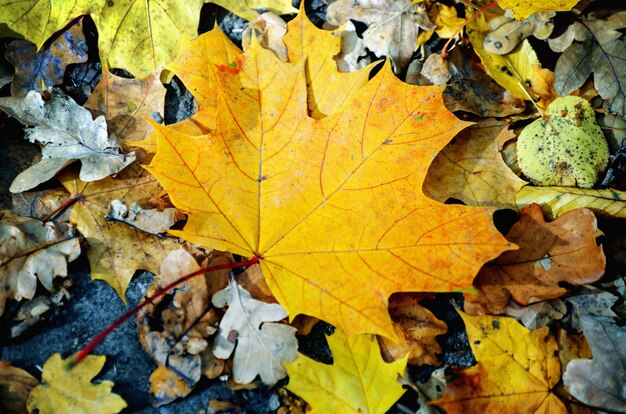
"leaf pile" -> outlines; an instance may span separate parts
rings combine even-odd
[[[225,13],[202,2],[1,2],[0,33],[24,38],[1,44],[11,68],[0,61],[0,79],[12,79],[0,98],[0,109],[25,127],[25,138],[39,147],[42,155],[15,161],[7,173],[14,209],[0,215],[0,327],[7,342],[27,331],[40,341],[36,327],[73,294],[67,266],[84,250],[92,280],[103,280],[124,303],[130,282],[138,271],[154,273],[136,317],[139,342],[155,364],[143,378],[154,407],[200,396],[209,411],[262,411],[247,399],[255,393],[276,393],[262,410],[285,412],[424,413],[626,411],[624,244],[626,153],[624,143],[624,7],[566,0],[488,2],[337,0],[322,8],[312,1],[310,17],[286,0],[212,1],[248,23],[225,34],[218,26],[203,34],[207,15]],[[143,396],[132,387],[116,389],[110,379],[129,384],[116,370],[127,356],[118,354],[105,365],[105,357],[90,356],[78,365],[55,352],[42,367],[41,382],[31,375],[36,368],[20,355],[0,364],[0,410],[12,412],[120,412]],[[87,339],[79,335],[60,351],[71,356]],[[80,16],[90,16],[97,30],[83,30]],[[12,120],[2,117],[0,128],[8,134]],[[240,31],[243,51],[229,39]]]

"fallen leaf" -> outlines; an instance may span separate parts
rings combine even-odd
[[[9,414],[22,414],[27,412],[26,407],[26,403],[31,390],[39,384],[38,380],[27,372],[19,368],[12,366],[10,362],[0,361],[0,411]]]
[[[387,298],[396,291],[446,291],[467,287],[480,265],[512,247],[492,226],[491,209],[437,204],[420,193],[422,180],[433,157],[465,124],[443,109],[440,87],[413,87],[396,79],[388,64],[333,115],[316,121],[307,115],[305,74],[301,64],[284,64],[271,52],[256,45],[235,59],[236,66],[216,66],[219,108],[215,114],[219,128],[202,137],[186,135],[171,127],[154,124],[158,150],[148,169],[165,186],[175,206],[189,214],[184,230],[170,232],[200,245],[249,257],[258,256],[267,282],[277,300],[293,316],[302,313],[321,318],[351,334],[371,332],[392,338],[396,337],[387,310]]]
[[[336,112],[367,83],[370,72],[373,66],[369,66],[351,73],[342,73],[337,70],[338,63],[334,58],[341,59],[342,41],[345,30],[349,28],[347,24],[342,28],[332,31],[318,29],[307,17],[302,4],[300,12],[295,19],[289,22],[284,40],[287,48],[289,62],[305,64],[308,109],[312,118],[319,119]]]
[[[515,16],[518,20],[524,20],[534,13],[544,11],[570,11],[578,2],[578,0],[502,0],[498,0],[498,4],[502,9],[509,8],[513,9]]]
[[[581,322],[583,330],[593,354],[593,359],[577,359],[569,362],[563,375],[563,382],[573,396],[584,403],[601,410],[621,412],[626,412],[626,328],[618,326],[610,318],[590,317],[584,317]]]
[[[46,90],[51,87],[62,83],[65,69],[70,64],[87,62],[87,46],[82,29],[82,19],[80,19],[67,30],[60,34],[56,40],[42,50],[38,50],[36,45],[26,40],[14,40],[8,46],[5,53],[6,59],[15,66],[16,70],[12,80],[11,93],[13,97],[25,97],[29,91],[43,92],[42,85]]]
[[[534,69],[530,88],[533,94],[538,97],[538,101],[535,103],[541,110],[545,111],[550,104],[558,97],[554,87],[554,73],[548,69],[542,68],[539,66],[534,66]]]
[[[247,20],[251,22],[257,19],[260,14],[254,10],[265,10],[278,15],[297,13],[299,9],[293,8],[291,0],[210,0],[209,2],[214,3]]]
[[[459,47],[450,51],[447,60],[451,76],[444,91],[444,102],[449,111],[466,111],[482,117],[503,117],[524,112],[526,106],[524,100],[516,97],[497,83],[494,79],[489,76],[477,55]]]
[[[444,202],[450,198],[454,198],[462,201],[468,205],[481,206],[490,206],[515,209],[515,196],[526,183],[513,173],[503,160],[501,153],[505,143],[515,137],[514,133],[508,129],[507,123],[493,119],[481,119],[477,125],[473,125],[456,136],[435,158],[429,169],[423,188],[424,193],[435,200]]]
[[[626,39],[619,30],[626,28],[626,11],[609,12],[598,11],[583,17],[568,28],[569,32],[565,40],[556,47],[560,48],[567,47],[556,62],[554,77],[554,85],[557,93],[562,96],[568,95],[582,86],[592,73],[594,74],[594,85],[600,95],[607,103],[609,110],[622,116],[626,116],[626,66],[622,58],[626,52]],[[580,42],[572,43],[575,39]]]
[[[227,287],[213,295],[212,302],[217,308],[228,307],[220,323],[213,347],[213,353],[217,358],[226,359],[234,353],[233,377],[237,383],[246,384],[252,382],[258,374],[265,385],[272,386],[287,375],[283,363],[294,361],[298,356],[297,351],[298,345],[295,335],[296,329],[285,324],[275,323],[288,316],[286,312],[280,304],[270,304],[256,300],[243,288],[232,280]]]
[[[612,292],[592,286],[583,286],[575,295],[564,299],[570,306],[571,310],[566,318],[569,322],[569,326],[577,332],[581,332],[581,320],[585,317],[595,317],[618,318],[612,308],[620,298]]]
[[[114,384],[110,381],[102,381],[96,385],[90,381],[100,372],[105,362],[105,356],[88,355],[81,363],[71,368],[69,366],[69,359],[63,361],[58,353],[51,356],[46,362],[43,368],[41,384],[34,388],[28,398],[27,405],[29,412],[37,409],[39,414],[70,413],[90,413],[99,414],[118,413],[128,405],[122,398],[111,391]]]
[[[406,0],[391,2],[380,0],[364,0],[357,2],[350,0],[337,0],[330,4],[327,10],[327,20],[330,25],[340,26],[352,19],[367,24],[368,28],[362,33],[364,45],[379,57],[386,56],[394,61],[394,72],[398,73],[402,72],[410,60],[413,53],[417,48],[416,43],[420,30],[433,30],[437,27],[430,20],[423,4]]]
[[[547,325],[553,321],[560,320],[564,317],[567,312],[567,306],[563,300],[558,299],[554,300],[548,300],[530,304],[525,306],[521,306],[510,300],[502,314],[510,316],[521,322],[526,328],[533,330]],[[466,313],[471,314],[468,309],[468,305],[472,306],[470,302],[466,302]]]
[[[435,32],[441,39],[448,39],[455,35],[460,27],[462,27],[465,23],[465,18],[458,17],[457,10],[452,6],[447,6],[441,3],[434,3],[429,12],[431,19],[436,26]]]
[[[141,79],[133,78],[122,78],[111,73],[107,68],[103,66],[103,76],[84,105],[95,116],[104,115],[111,134],[115,135],[120,140],[122,145],[127,147],[138,141],[144,140],[151,131],[151,127],[143,118],[150,118],[155,119],[155,115],[162,116],[164,112],[164,100],[166,90],[161,83],[158,72]]]
[[[179,398],[184,398],[191,392],[192,388],[179,376],[174,372],[169,370],[164,366],[159,363],[157,367],[152,373],[149,378],[150,384],[150,392],[152,395],[152,404],[155,408],[169,403]]]
[[[397,380],[406,367],[408,355],[401,359],[391,363],[386,363],[382,360],[376,338],[371,335],[359,335],[349,336],[337,329],[332,336],[326,337],[333,356],[333,365],[320,363],[301,354],[295,362],[286,364],[289,377],[289,383],[286,388],[308,402],[312,407],[311,413],[330,413],[334,412],[349,413],[384,413],[406,392]]]
[[[486,52],[502,55],[509,53],[522,41],[531,36],[541,40],[547,39],[551,35],[555,25],[551,19],[557,14],[553,12],[537,12],[520,22],[506,15],[498,17],[489,21],[489,26],[493,29],[484,37],[483,46]]]
[[[59,90],[53,89],[50,100],[45,102],[39,93],[31,91],[23,98],[0,98],[0,109],[18,120],[25,125],[34,127],[26,130],[25,138],[32,142],[39,142],[43,147],[41,161],[25,170],[16,177],[10,187],[11,192],[21,192],[32,188],[51,179],[55,174],[75,160],[80,160],[82,165],[80,176],[82,181],[96,181],[120,171],[134,161],[134,153],[122,154],[115,138],[108,135],[104,116],[93,120],[89,111],[81,107]]]
[[[405,371],[405,375],[399,380],[402,385],[412,388],[418,395],[418,400],[419,408],[414,414],[443,414],[444,412],[441,408],[435,405],[430,405],[431,401],[442,399],[446,385],[445,373],[446,367],[442,367],[433,371],[430,375],[427,381],[423,382],[423,383],[419,381],[413,382],[408,378],[407,371]]]
[[[274,52],[279,59],[286,62],[288,60],[286,47],[283,41],[283,37],[287,30],[287,23],[278,16],[270,12],[262,13],[256,20],[251,21],[249,25],[245,28],[242,37],[242,46],[244,51],[248,49],[252,41],[252,36],[255,36],[262,46]]]
[[[52,222],[44,223],[38,220],[25,217],[20,217],[11,212],[2,212],[0,224],[0,280],[2,280],[2,289],[0,289],[0,316],[4,311],[6,299],[13,299],[19,301],[23,299],[32,299],[36,293],[38,281],[50,292],[56,292],[55,277],[67,277],[67,263],[76,259],[80,254],[79,236],[73,228],[65,223],[59,222]]]
[[[626,192],[618,191],[610,189],[599,190],[568,187],[544,187],[526,186],[520,190],[516,198],[516,204],[520,208],[526,205],[535,203],[540,205],[545,215],[549,219],[554,219],[570,211],[581,208],[586,208],[591,210],[596,214],[602,216],[609,216],[617,218],[626,218]]]
[[[363,41],[357,34],[355,25],[350,21],[343,25],[340,33],[341,41],[340,52],[333,57],[337,65],[337,69],[341,72],[354,72],[369,65],[372,60],[367,51],[363,43]]]
[[[464,321],[471,348],[478,362],[477,366],[459,372],[459,378],[447,386],[443,399],[433,402],[444,408],[448,414],[473,412],[496,413],[500,412],[533,413],[567,413],[564,404],[552,391],[560,379],[560,368],[557,343],[546,327],[531,331],[521,325],[513,318],[486,316],[469,316],[459,312]]]
[[[483,267],[473,283],[479,294],[465,294],[466,300],[492,314],[502,313],[510,299],[523,305],[544,300],[558,298],[568,291],[559,285],[563,282],[574,285],[597,282],[604,274],[606,260],[601,245],[597,245],[596,240],[602,233],[597,227],[596,218],[590,210],[581,209],[570,212],[549,223],[545,222],[540,207],[535,203],[520,209],[520,221],[513,225],[506,236],[509,241],[519,245],[519,250],[504,253],[492,263]]]
[[[12,211],[19,215],[38,219],[42,220],[52,212],[61,207],[68,197],[67,191],[62,188],[56,188],[54,189],[48,189],[11,194],[12,204]],[[56,221],[69,221],[69,209],[62,213],[54,216]]]
[[[161,297],[140,311],[137,316],[138,335],[140,343],[159,365],[151,377],[151,391],[154,395],[154,402],[156,406],[167,404],[177,398],[186,396],[195,386],[208,366],[203,363],[212,361],[203,354],[210,354],[212,350],[210,346],[214,342],[210,338],[217,330],[216,326],[219,321],[219,316],[211,305],[211,296],[228,284],[230,270],[221,270],[199,277],[192,278],[166,296]],[[189,252],[181,248],[170,252],[161,264],[160,271],[144,295],[148,297],[153,295],[178,279],[201,268]],[[230,263],[229,259],[222,255],[211,255],[209,259],[208,266]]]
[[[541,118],[526,126],[520,134],[517,141],[517,150],[519,166],[526,177],[538,185],[575,186],[582,188],[590,188],[594,186],[600,174],[608,165],[609,151],[608,144],[595,120],[595,114],[588,101],[576,96],[560,97],[551,103]]]
[[[383,337],[377,337],[383,358],[387,363],[402,359],[408,354],[408,364],[419,365],[427,364],[436,365],[441,364],[436,354],[441,354],[442,350],[436,340],[436,336],[445,334],[448,330],[446,323],[438,319],[427,309],[420,305],[419,301],[424,295],[413,293],[392,294],[389,303],[389,311],[400,341],[395,342]]]
[[[209,401],[209,404],[207,414],[216,414],[226,412],[232,413],[233,412],[237,413],[242,411],[241,405],[233,402],[227,401],[221,401],[213,399]]]
[[[184,215],[174,208],[167,208],[161,211],[157,209],[144,209],[133,201],[128,207],[121,200],[111,200],[109,211],[105,217],[105,221],[116,221],[125,223],[139,230],[155,235],[166,232],[178,221],[183,219]]]
[[[151,235],[137,230],[123,223],[107,222],[105,218],[111,201],[116,199],[129,203],[134,201],[142,205],[151,198],[157,196],[161,188],[153,177],[145,177],[123,180],[117,180],[109,178],[89,183],[83,182],[72,172],[64,173],[57,178],[77,201],[73,207],[70,220],[87,240],[89,247],[87,254],[90,265],[92,280],[103,280],[112,286],[125,303],[125,290],[136,270],[142,269],[155,273],[168,252],[179,246],[174,239]]]
[[[175,58],[178,53],[183,38],[196,38],[202,0],[193,0],[183,3],[171,2],[165,3],[153,0],[142,2],[116,0],[84,2],[51,0],[47,2],[28,0],[16,3],[12,0],[1,0],[0,7],[8,11],[0,17],[0,24],[5,23],[8,28],[32,42],[40,49],[47,39],[77,16],[89,14],[95,22],[98,32],[98,47],[101,61],[111,68],[121,68],[127,70],[137,78],[143,78]]]
[[[467,24],[466,28],[468,36],[476,54],[479,56],[490,76],[499,84],[518,98],[524,100],[528,100],[532,98],[529,94],[528,85],[531,85],[535,65],[540,67],[540,63],[535,52],[527,39],[523,41],[511,52],[505,55],[500,55],[488,52],[484,47],[484,40],[491,29],[484,16],[482,14]]]

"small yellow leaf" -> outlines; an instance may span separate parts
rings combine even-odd
[[[580,0],[503,0],[499,0],[498,4],[502,9],[509,8],[513,9],[516,20],[524,20],[532,14],[536,12],[545,11],[570,11]]]
[[[285,364],[289,377],[288,389],[304,399],[312,406],[311,413],[347,413],[371,414],[384,413],[400,398],[405,391],[397,380],[398,375],[403,373],[409,355],[390,364],[383,362],[375,335],[348,336],[337,328],[334,334],[327,338],[333,357],[333,365],[328,365],[317,362],[303,355],[294,362]]]
[[[611,216],[617,218],[626,218],[626,192],[609,189],[598,190],[590,189],[582,189],[571,187],[541,187],[527,186],[518,193],[516,199],[516,203],[519,208],[526,205],[534,203],[540,204],[547,218],[553,219],[562,215],[569,211],[580,208],[587,208],[602,216]]]
[[[499,55],[487,52],[483,45],[485,36],[492,30],[482,14],[467,25],[467,32],[471,43],[476,53],[480,58],[490,76],[500,85],[506,89],[518,98],[525,100],[529,100],[529,85],[532,85],[532,81],[535,65],[540,66],[539,60],[535,52],[527,39],[522,42],[511,52],[505,55]]]
[[[105,362],[105,356],[88,356],[79,364],[71,368],[68,363],[69,359],[63,361],[58,353],[51,356],[43,367],[42,383],[33,389],[27,402],[29,413],[36,409],[39,414],[69,413],[76,414],[98,414],[117,413],[127,406],[124,400],[119,396],[111,392],[113,384],[111,381],[103,381],[98,384],[94,384],[90,381],[99,373]]]
[[[456,382],[447,385],[444,397],[434,403],[443,407],[448,414],[461,413],[526,413],[565,414],[567,410],[561,400],[552,393],[552,389],[560,380],[560,362],[558,356],[558,345],[546,327],[532,331],[519,324],[515,319],[504,317],[480,316],[472,317],[459,312],[464,321],[472,350],[479,364],[461,372],[460,377]]]

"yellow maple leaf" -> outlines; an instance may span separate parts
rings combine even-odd
[[[552,391],[560,379],[560,363],[558,355],[558,346],[554,337],[549,335],[547,326],[531,331],[512,318],[487,316],[469,316],[459,312],[464,321],[472,350],[478,363],[476,366],[460,372],[460,379],[447,385],[444,397],[434,403],[443,407],[448,414],[461,413],[503,413],[507,412],[524,413],[567,413],[564,403]]]
[[[285,364],[289,378],[288,389],[307,401],[312,407],[311,413],[351,413],[370,414],[385,413],[402,395],[405,391],[397,380],[398,376],[402,374],[407,364],[408,355],[392,363],[385,363],[381,357],[379,348],[375,337],[371,335],[348,336],[337,328],[332,336],[326,337],[333,356],[333,364],[329,365],[317,362],[301,354],[296,361]]]
[[[351,334],[374,333],[396,338],[387,309],[388,297],[396,291],[445,291],[467,288],[482,264],[513,247],[492,227],[492,209],[442,205],[425,197],[420,189],[432,157],[465,125],[444,108],[439,87],[416,87],[401,82],[393,75],[389,63],[331,116],[316,120],[307,116],[305,62],[284,63],[254,42],[251,48],[231,62],[211,66],[216,78],[216,109],[211,117],[216,128],[205,136],[189,136],[176,128],[154,124],[158,151],[148,168],[167,190],[174,204],[190,216],[184,230],[171,233],[208,247],[249,257],[258,256],[269,288],[292,317],[301,313],[321,318]]]
[[[100,414],[117,413],[127,406],[124,400],[119,396],[111,392],[113,384],[111,381],[103,381],[98,384],[91,383],[91,381],[103,367],[106,359],[104,356],[88,356],[79,364],[70,368],[67,362],[72,359],[62,360],[58,353],[51,356],[46,362],[43,368],[41,385],[36,386],[29,396],[27,403],[29,413],[36,409],[39,414],[69,413],[78,414]]]
[[[498,0],[498,4],[502,9],[509,8],[513,9],[516,20],[523,20],[527,18],[532,14],[536,12],[547,11],[570,11],[580,0]]]
[[[272,12],[279,15],[284,14],[297,13],[298,10],[292,6],[292,2],[289,0],[210,0],[211,3],[214,3],[249,21],[254,21],[260,14],[254,10],[260,9]]]
[[[143,177],[121,180],[106,178],[102,180],[88,183],[79,180],[75,173],[69,171],[61,174],[58,178],[71,195],[78,198],[70,217],[70,222],[76,225],[89,244],[87,255],[90,265],[92,280],[103,280],[111,285],[125,303],[125,291],[136,270],[143,269],[156,273],[167,253],[179,246],[174,240],[157,236],[137,230],[127,224],[107,221],[105,217],[109,209],[110,202],[116,199],[129,203],[148,200],[162,190],[153,177]]]

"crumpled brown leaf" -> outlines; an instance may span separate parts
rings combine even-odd
[[[439,365],[440,361],[436,355],[443,352],[436,340],[436,336],[445,334],[448,329],[446,323],[438,319],[427,309],[418,303],[425,295],[418,293],[397,293],[390,297],[388,309],[400,341],[395,343],[388,339],[380,336],[377,337],[383,358],[387,363],[403,358],[408,352],[409,356],[408,363],[416,365],[428,364]]]
[[[560,96],[566,96],[582,86],[592,73],[594,74],[594,84],[600,96],[607,101],[608,110],[622,116],[626,116],[626,63],[623,58],[626,54],[626,37],[618,30],[626,28],[626,11],[613,12],[599,11],[591,13],[570,25],[566,31],[558,37],[549,41],[551,48],[557,52],[563,52],[556,63],[554,77],[554,83],[556,91]]]
[[[340,26],[351,19],[366,23],[369,27],[363,34],[364,45],[378,56],[386,56],[391,58],[394,63],[394,72],[398,73],[404,70],[416,48],[416,43],[420,30],[433,30],[437,27],[430,20],[423,4],[412,2],[408,0],[395,1],[377,0],[362,0],[358,2],[351,0],[338,0],[329,5],[327,12],[328,23],[335,26]]]
[[[179,397],[183,397],[189,393],[206,370],[211,378],[221,374],[221,369],[217,369],[211,355],[212,335],[216,332],[219,316],[211,303],[212,294],[228,284],[229,270],[222,270],[190,279],[167,295],[147,306],[137,314],[137,322],[140,340],[145,350],[161,365],[151,377],[151,390],[154,395],[154,404],[157,406],[169,403]],[[200,267],[193,256],[182,248],[171,252],[161,264],[161,271],[145,294],[148,297],[184,275],[197,271]],[[210,258],[209,266],[226,263],[231,260],[224,256],[218,255]],[[159,329],[153,325],[153,320],[162,320],[162,325]],[[167,384],[171,384],[175,389],[167,391]],[[224,363],[216,363],[223,368]]]
[[[55,41],[38,51],[36,45],[26,40],[15,40],[10,43],[5,53],[6,59],[15,66],[16,71],[12,78],[11,93],[13,97],[25,97],[29,91],[43,92],[42,86],[47,89],[63,82],[65,68],[70,64],[86,62],[88,57],[87,45],[82,30],[82,18],[67,30],[60,34]]]
[[[26,138],[32,142],[39,142],[43,147],[41,161],[25,170],[16,177],[10,187],[10,192],[21,192],[32,188],[48,180],[74,160],[80,160],[82,165],[79,178],[84,181],[92,181],[99,180],[120,171],[134,161],[134,153],[122,154],[114,136],[108,136],[106,122],[103,116],[93,120],[89,111],[81,107],[57,89],[53,89],[50,100],[45,102],[39,93],[32,91],[23,98],[0,98],[0,108],[23,124],[34,127],[26,130]]]
[[[536,204],[530,204],[520,210],[520,221],[512,226],[506,236],[507,240],[520,246],[519,250],[506,252],[493,262],[484,266],[473,282],[479,294],[465,294],[467,302],[484,312],[494,314],[501,313],[511,299],[520,304],[527,304],[544,300],[558,298],[568,291],[559,285],[560,281],[576,285],[595,282],[604,275],[606,260],[601,245],[596,245],[596,238],[602,234],[598,227],[594,213],[587,209],[578,209],[567,213],[552,222],[545,222],[540,206]],[[466,306],[466,311],[470,311],[471,307]]]
[[[50,222],[44,223],[38,220],[25,217],[20,217],[11,212],[2,212],[0,216],[0,287],[0,316],[4,311],[5,303],[8,298],[18,300],[34,298],[37,288],[37,280],[49,291],[53,293],[56,289],[54,278],[67,276],[67,263],[76,259],[80,254],[79,233],[66,223],[58,222]]]
[[[584,334],[592,350],[593,359],[576,359],[569,362],[563,375],[563,382],[573,396],[584,403],[599,409],[608,411],[626,413],[626,326],[617,326],[611,318],[585,316],[581,321]]]
[[[288,325],[275,322],[287,317],[287,313],[281,305],[275,303],[269,304],[252,298],[249,292],[232,280],[227,287],[214,295],[212,301],[217,308],[229,306],[223,317],[214,343],[213,352],[217,358],[228,359],[234,351],[233,377],[236,382],[243,384],[251,383],[258,374],[265,385],[271,386],[287,375],[285,368],[282,363],[294,361],[298,357],[297,348],[298,344],[295,335],[296,329]]]

